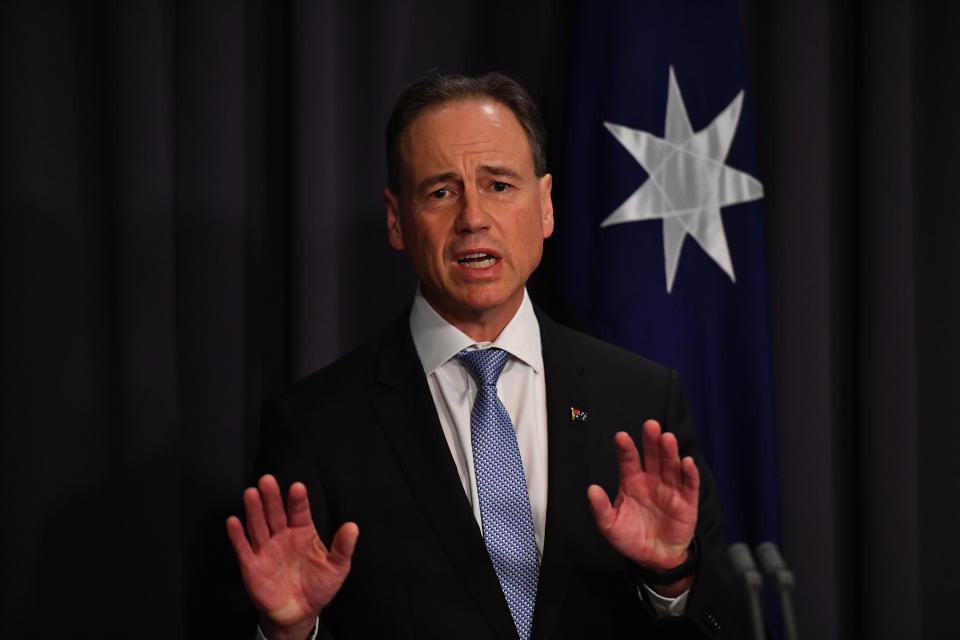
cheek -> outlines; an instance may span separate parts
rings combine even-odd
[[[527,243],[532,243],[541,244],[545,236],[546,229],[543,221],[539,216],[528,219],[522,230],[522,235]]]
[[[518,248],[526,267],[531,268],[536,266],[539,262],[542,256],[544,236],[544,228],[539,218],[534,218],[527,223],[522,232],[518,235],[519,241],[523,243]]]
[[[430,264],[442,262],[445,250],[446,235],[438,228],[422,225],[417,230],[414,242],[416,247],[415,251],[419,262]]]

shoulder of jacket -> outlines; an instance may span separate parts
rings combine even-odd
[[[634,375],[641,374],[657,377],[668,377],[673,374],[674,370],[638,354],[583,332],[571,328],[559,323],[538,310],[538,315],[541,331],[541,341],[545,348],[562,350],[567,356],[589,365],[601,366],[610,370],[621,371]]]

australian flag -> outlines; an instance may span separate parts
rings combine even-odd
[[[562,257],[555,268],[566,307],[575,309],[599,337],[679,370],[697,424],[701,448],[717,479],[723,505],[727,540],[752,543],[779,539],[779,490],[771,366],[769,308],[763,228],[762,189],[755,158],[755,134],[737,1],[693,1],[626,0],[619,2],[583,3],[572,44],[569,95],[561,144],[564,159],[555,196],[558,217],[553,249]]]

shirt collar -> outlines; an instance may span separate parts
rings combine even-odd
[[[526,363],[538,373],[542,371],[543,365],[539,325],[526,289],[518,311],[494,341],[477,343],[464,333],[441,317],[422,296],[418,286],[409,317],[410,327],[416,350],[425,372],[428,376],[462,350],[472,346],[500,348]]]

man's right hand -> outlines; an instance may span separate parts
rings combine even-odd
[[[239,563],[245,587],[253,603],[261,612],[261,628],[270,640],[302,639],[309,635],[321,611],[335,596],[348,574],[359,530],[355,523],[347,522],[338,529],[328,550],[319,537],[311,517],[306,488],[300,481],[290,486],[286,511],[279,486],[273,475],[265,475],[259,479],[258,488],[250,487],[244,493],[247,527],[246,535],[240,519],[233,515],[226,521],[227,531]]]

